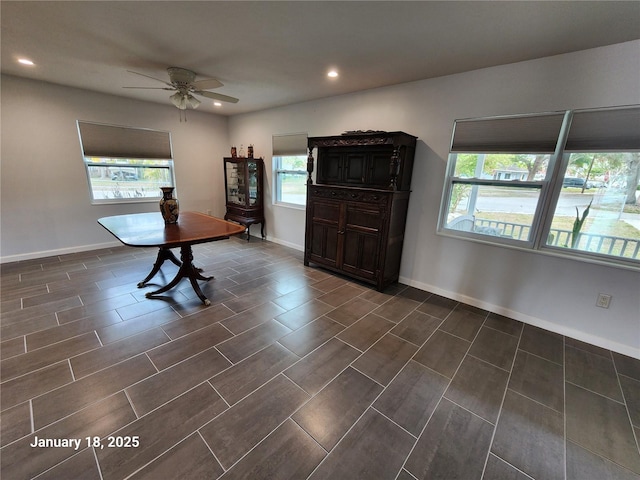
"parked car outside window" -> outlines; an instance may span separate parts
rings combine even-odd
[[[585,187],[585,180],[581,178],[575,177],[565,177],[563,180],[563,188],[572,187],[582,188],[583,187],[587,188],[587,189],[591,188],[591,185],[587,183]]]
[[[138,175],[136,171],[130,171],[120,170],[113,173],[110,180],[117,181],[138,181]]]

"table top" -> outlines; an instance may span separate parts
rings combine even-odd
[[[165,225],[162,215],[158,212],[122,215],[99,218],[97,222],[125,245],[136,247],[166,247],[170,248],[208,242],[227,238],[232,235],[242,233],[246,230],[243,226],[201,213],[188,211],[179,213],[178,223]]]

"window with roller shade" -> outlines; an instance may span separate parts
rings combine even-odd
[[[455,121],[439,222],[439,233],[480,241],[623,265],[640,266],[640,211],[638,186],[640,173],[640,107],[634,106],[603,109],[566,111],[529,115],[461,120]]]
[[[161,196],[160,187],[175,186],[170,132],[78,121],[77,125],[83,159],[87,175],[90,195],[92,204],[143,202],[157,201]]]
[[[286,135],[273,135],[273,149],[274,189],[274,203],[295,206],[306,206],[306,185],[307,173],[306,169],[307,155],[307,134],[290,134]]]

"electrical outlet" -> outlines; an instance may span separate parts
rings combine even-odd
[[[598,296],[596,304],[597,307],[605,308],[605,309],[609,308],[610,303],[611,299],[611,295],[599,293]]]

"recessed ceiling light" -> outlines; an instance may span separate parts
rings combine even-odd
[[[332,78],[338,77],[338,72],[335,70],[330,70],[327,75]]]
[[[222,103],[220,102],[215,101],[217,102],[213,102],[213,105],[216,107],[221,107],[222,105]]]
[[[17,61],[21,64],[29,66],[34,66],[34,62],[28,59],[24,58],[17,59],[19,60]]]

